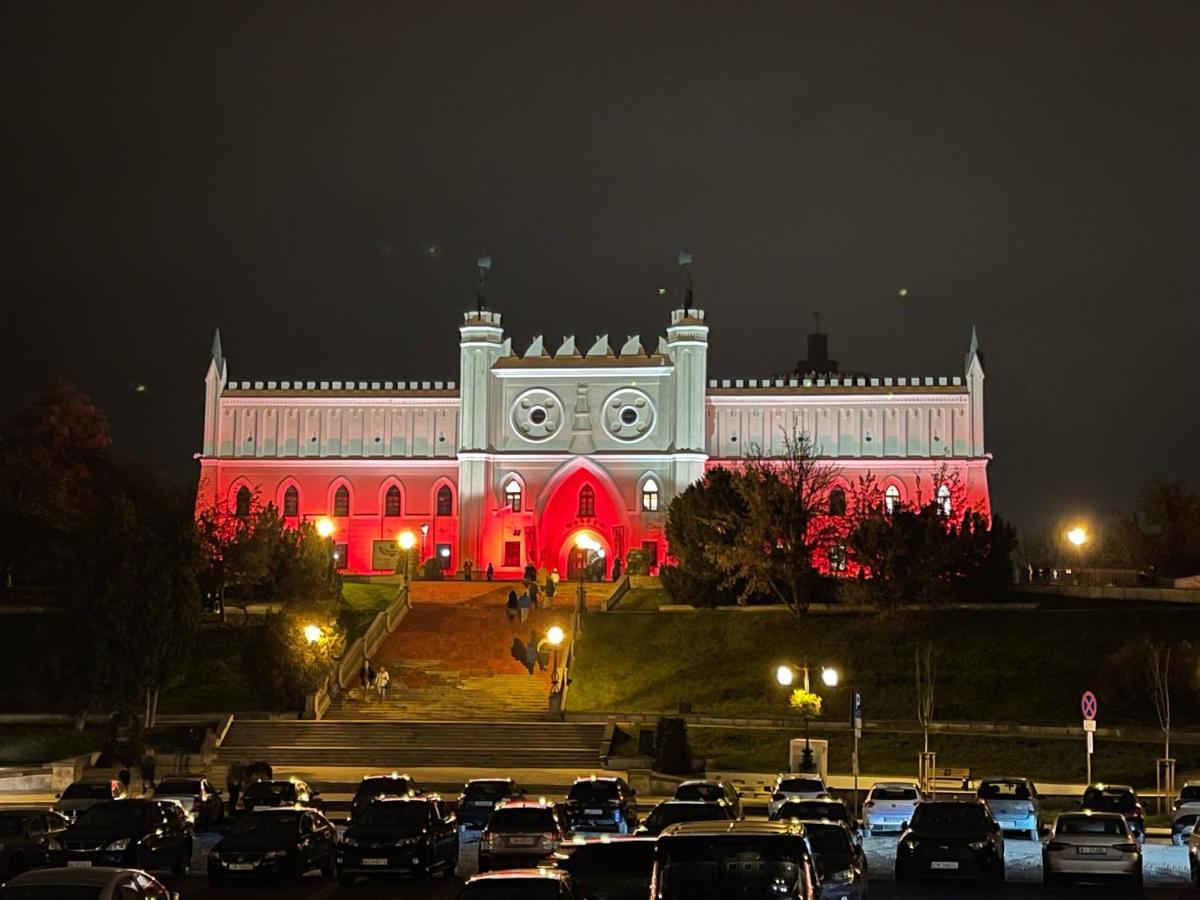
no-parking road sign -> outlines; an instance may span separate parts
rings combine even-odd
[[[1095,721],[1098,709],[1098,702],[1094,693],[1090,691],[1086,691],[1082,696],[1081,701],[1081,709],[1083,717],[1085,721]]]

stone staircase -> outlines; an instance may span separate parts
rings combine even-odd
[[[280,768],[321,767],[354,767],[385,771],[418,767],[466,767],[503,771],[519,767],[584,770],[599,767],[604,725],[548,722],[451,722],[248,720],[235,719],[218,753],[218,763],[263,759]]]

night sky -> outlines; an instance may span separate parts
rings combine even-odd
[[[973,323],[987,355],[987,439],[995,509],[1028,527],[1047,517],[1122,507],[1154,476],[1198,478],[1197,347],[1200,323],[1200,3],[975,3],[603,4],[160,4],[7,2],[0,9],[3,149],[0,258],[6,386],[0,404],[4,418],[55,374],[73,379],[111,413],[119,449],[189,474],[200,442],[204,375],[213,328],[221,326],[232,379],[457,379],[456,322],[473,300],[474,258],[494,256],[488,294],[521,352],[531,336],[641,336],[652,347],[667,318],[656,286],[682,287],[676,251],[694,252],[697,300],[712,320],[711,377],[762,377],[794,366],[817,310],[842,367],[882,375],[960,374]]]

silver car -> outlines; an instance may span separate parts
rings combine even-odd
[[[891,781],[873,783],[863,804],[862,819],[864,832],[868,836],[874,833],[886,831],[902,832],[912,820],[914,811],[918,803],[922,802],[925,798],[917,782]]]
[[[1178,847],[1188,843],[1191,836],[1200,817],[1200,782],[1187,782],[1182,787],[1178,798],[1174,801],[1172,817],[1172,843]]]
[[[102,802],[125,799],[127,795],[125,789],[119,780],[107,778],[84,778],[69,785],[57,798],[51,809],[74,822],[81,813]]]
[[[1035,785],[1030,779],[1022,777],[1007,777],[982,780],[977,790],[977,798],[985,803],[1004,831],[1026,832],[1031,840],[1039,840],[1042,823],[1041,802]]]
[[[1123,815],[1116,813],[1079,811],[1060,814],[1044,845],[1043,854],[1043,878],[1046,885],[1051,886],[1070,881],[1117,880],[1140,894],[1143,883],[1143,861],[1140,846]]]
[[[170,894],[162,883],[144,871],[126,868],[93,867],[89,868],[58,868],[29,871],[6,882],[0,890],[0,900],[27,900],[31,898],[62,898],[89,897],[95,900],[170,900],[179,896]]]

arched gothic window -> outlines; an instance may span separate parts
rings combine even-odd
[[[834,489],[830,492],[829,499],[829,514],[832,516],[845,516],[847,504],[845,491],[839,487]]]
[[[250,490],[247,486],[243,485],[237,490],[235,497],[235,516],[245,518],[249,516],[251,511],[252,495]]]
[[[507,484],[505,488],[505,499],[512,512],[520,512],[522,508],[522,492],[520,483],[515,479],[511,479]]]
[[[885,513],[889,516],[895,515],[900,506],[900,492],[897,486],[893,484],[886,488],[884,498],[884,505]]]
[[[441,516],[449,516],[453,515],[453,498],[451,490],[448,485],[444,485],[438,489],[436,497],[436,515]]]
[[[385,517],[397,517],[401,515],[401,493],[399,488],[395,485],[391,485],[385,493],[384,510]]]
[[[584,484],[579,493],[577,517],[595,517],[595,492],[591,485]]]
[[[654,479],[647,479],[643,486],[641,504],[643,511],[654,512],[659,511],[659,493],[658,486]]]
[[[345,517],[350,515],[350,495],[346,485],[340,485],[335,492],[333,502],[333,515],[336,517]]]
[[[950,517],[952,513],[952,504],[950,488],[945,484],[938,486],[937,495],[937,511],[939,516],[944,517]]]
[[[295,486],[293,485],[287,488],[284,494],[283,501],[283,517],[298,517],[298,492]]]

